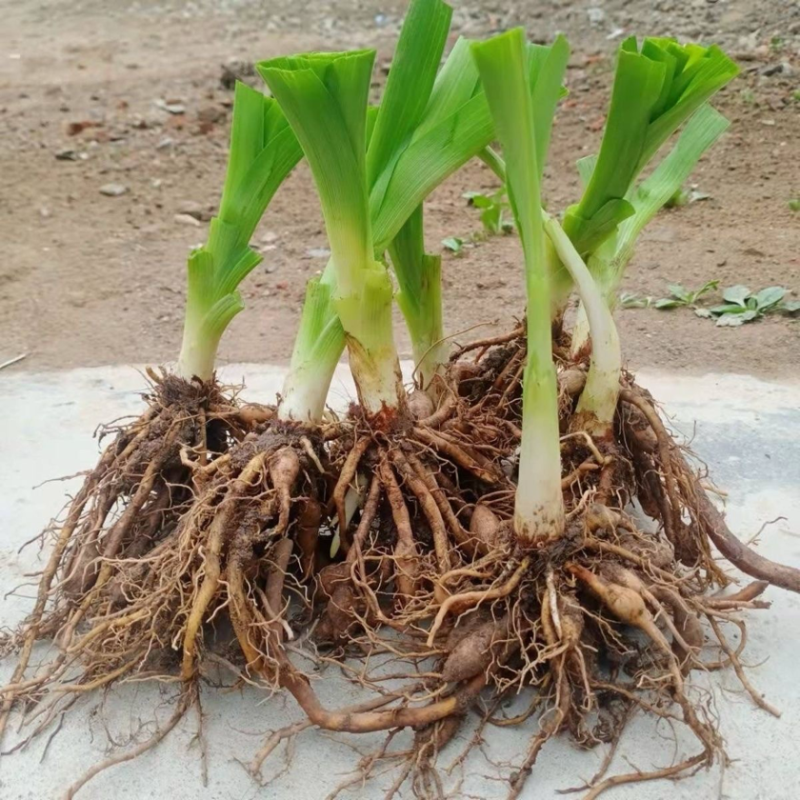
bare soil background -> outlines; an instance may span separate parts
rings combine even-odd
[[[377,46],[376,93],[387,71],[405,3],[358,0],[260,1],[0,0],[0,361],[27,352],[19,370],[121,363],[170,362],[180,345],[186,254],[206,237],[207,220],[216,208],[224,174],[232,92],[221,84],[222,66],[234,58],[246,62],[298,50]],[[730,131],[702,162],[691,181],[711,198],[661,215],[644,236],[623,289],[662,297],[670,280],[692,287],[716,278],[725,286],[743,282],[755,290],[778,283],[800,293],[800,215],[787,203],[800,195],[800,4],[786,0],[627,0],[498,3],[487,1],[455,4],[453,35],[482,36],[523,22],[534,39],[546,41],[559,31],[566,33],[574,50],[567,77],[570,93],[558,116],[547,173],[547,206],[558,210],[576,199],[579,187],[573,161],[598,147],[613,65],[612,54],[622,35],[669,35],[718,42],[740,61],[743,75],[724,91],[715,105],[733,121]],[[221,345],[221,361],[287,361],[307,279],[325,265],[326,240],[309,172],[302,163],[276,196],[253,240],[265,258],[241,288],[247,308],[232,324]],[[718,328],[685,309],[669,313],[645,309],[618,312],[625,353],[630,366],[747,373],[796,380],[800,363],[800,323],[777,317],[736,329]],[[490,334],[492,322],[505,327],[524,310],[519,244],[515,236],[500,236],[470,246],[459,258],[445,253],[446,319],[451,334],[486,322],[487,326],[459,338]],[[433,194],[427,210],[428,249],[438,251],[445,236],[467,237],[481,229],[476,213],[461,196],[465,190],[496,189],[496,179],[483,166],[473,163]],[[100,193],[110,183],[125,189],[118,197]],[[400,325],[397,338],[404,355],[410,350]]]

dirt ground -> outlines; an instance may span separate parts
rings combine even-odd
[[[379,48],[376,82],[384,77],[404,4],[395,0],[272,0],[160,0],[0,0],[0,362],[26,352],[27,359],[11,369],[38,369],[118,363],[168,362],[178,355],[183,308],[185,259],[189,249],[203,241],[222,186],[232,92],[220,85],[221,65],[232,59],[251,61],[296,50],[370,46]],[[721,96],[716,105],[732,120],[731,130],[697,169],[692,182],[711,198],[662,214],[645,235],[623,289],[660,297],[671,280],[693,287],[712,279],[757,289],[778,283],[800,294],[800,215],[787,205],[800,191],[800,6],[787,0],[626,0],[497,3],[456,3],[453,34],[479,36],[523,22],[535,40],[547,41],[557,30],[566,33],[574,50],[567,79],[571,94],[559,113],[547,173],[547,206],[558,210],[578,197],[574,160],[597,149],[613,63],[611,56],[622,34],[667,35],[718,42],[740,60],[743,74]],[[325,265],[326,241],[308,170],[301,164],[277,195],[254,238],[265,259],[241,288],[248,308],[234,321],[221,346],[221,361],[287,361],[307,278]],[[643,309],[618,312],[625,353],[629,365],[697,371],[735,371],[796,380],[800,363],[800,322],[778,317],[736,329],[718,328],[685,309],[669,313]],[[445,253],[446,321],[452,334],[485,323],[486,327],[458,338],[488,334],[523,311],[519,243],[513,235],[480,242],[457,257]],[[484,167],[473,163],[434,194],[427,209],[429,250],[440,250],[443,236],[467,237],[481,229],[475,212],[460,195],[466,190],[496,188],[496,181]],[[118,197],[99,192],[108,183],[125,188]],[[408,354],[408,340],[397,326],[401,351]]]

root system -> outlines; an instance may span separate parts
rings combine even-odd
[[[539,723],[522,762],[508,776],[508,797],[518,797],[547,741],[563,732],[585,747],[618,742],[630,717],[638,711],[687,727],[696,741],[696,754],[663,770],[606,777],[612,756],[585,789],[587,799],[623,783],[677,777],[726,757],[709,700],[693,683],[693,674],[730,666],[760,709],[778,714],[750,683],[740,660],[747,632],[739,612],[766,607],[761,595],[770,584],[800,592],[800,573],[757,556],[732,535],[686,456],[667,430],[651,397],[625,375],[612,439],[598,442],[581,429],[574,410],[587,367],[568,360],[569,342],[558,341],[565,535],[553,544],[525,551],[512,531],[524,340],[518,333],[463,349],[437,389],[438,406],[418,402],[394,419],[369,420],[358,410],[320,430],[263,421],[234,445],[210,442],[213,419],[244,435],[242,412],[221,406],[206,394],[194,413],[182,416],[159,400],[137,424],[120,432],[72,505],[44,573],[36,608],[16,638],[22,656],[11,685],[3,690],[6,713],[15,704],[44,730],[73,692],[85,692],[134,675],[171,673],[183,679],[181,709],[185,712],[216,630],[228,619],[236,645],[230,662],[242,677],[270,691],[288,690],[308,719],[272,735],[250,765],[255,775],[280,742],[312,726],[347,733],[387,731],[386,744],[359,766],[358,782],[392,767],[396,772],[389,798],[408,780],[417,796],[445,796],[438,761],[469,713],[477,715],[478,729],[456,764],[480,743],[485,727],[519,725],[536,716]],[[320,702],[312,683],[289,656],[289,641],[311,630],[323,654],[375,695],[360,706],[331,710]],[[392,676],[348,668],[348,654],[386,656],[403,669]],[[58,655],[32,678],[25,674],[34,640],[55,638]],[[755,582],[734,591],[713,547]],[[529,698],[528,710],[512,718],[497,715],[503,700],[516,694]],[[412,746],[391,749],[400,728],[415,730]],[[125,510],[108,525],[111,498],[126,497]],[[160,443],[146,460],[141,454],[152,441]]]

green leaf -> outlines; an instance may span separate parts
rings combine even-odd
[[[737,66],[717,47],[704,48],[696,45],[681,46],[669,39],[646,38],[639,53],[635,39],[629,38],[620,45],[610,106],[599,154],[587,186],[578,204],[568,209],[563,226],[581,253],[593,252],[615,230],[612,226],[603,238],[597,237],[592,229],[595,215],[611,200],[621,200],[628,195],[634,180],[668,138],[712,95],[737,74]],[[633,212],[629,207],[619,206],[618,225]],[[662,206],[680,187],[679,183],[663,201]],[[593,248],[587,247],[587,242],[593,242]]]
[[[655,301],[654,307],[659,310],[665,310],[677,308],[682,306],[686,304],[679,300],[667,298],[662,298]]]
[[[759,311],[766,311],[774,307],[783,299],[787,292],[785,288],[777,286],[773,286],[761,290],[755,296],[756,305]]]
[[[211,221],[207,243],[190,254],[187,273],[187,296],[183,340],[177,371],[184,378],[198,377],[206,381],[213,373],[218,342],[228,323],[244,306],[236,288],[261,260],[261,256],[247,246],[255,228],[280,185],[302,156],[300,145],[276,101],[241,83],[236,83],[229,157],[219,214]]]
[[[690,293],[690,303],[693,304],[703,296],[717,289],[720,281],[715,279],[707,282],[699,289]]]
[[[789,209],[795,212],[800,211],[800,198],[789,200],[788,205]]]
[[[722,327],[726,326],[733,327],[737,327],[747,322],[757,319],[760,315],[758,311],[753,309],[748,309],[742,311],[725,313],[718,318],[716,325]]]
[[[379,175],[391,162],[395,161],[422,119],[432,91],[450,27],[452,8],[440,0],[412,0],[408,8],[395,51],[367,152],[367,170],[369,187],[373,186]]]
[[[464,243],[463,239],[456,237],[447,237],[442,240],[442,246],[446,249],[457,255],[462,252]]]
[[[500,232],[501,213],[502,213],[501,207],[497,204],[491,203],[480,215],[481,222],[488,233],[496,234]]]
[[[724,304],[711,307],[709,311],[716,316],[723,314],[736,314],[743,313],[747,307],[736,304]]]
[[[724,290],[722,295],[724,300],[728,303],[738,305],[744,308],[746,304],[746,300],[750,293],[749,288],[743,285],[735,285]]]
[[[788,314],[792,315],[800,312],[800,301],[795,300],[791,301],[786,301],[780,306],[780,310]]]
[[[493,207],[495,205],[495,201],[491,198],[483,194],[477,193],[470,193],[469,204],[480,209],[485,209]]]
[[[339,286],[345,294],[350,294],[361,281],[361,271],[371,268],[373,261],[366,174],[366,110],[375,50],[359,50],[346,53],[310,53],[305,55],[282,57],[259,63],[257,68],[282,108],[302,146],[317,186]]]
[[[591,265],[601,282],[607,285],[610,291],[619,284],[625,269],[633,254],[635,244],[641,232],[673,194],[680,189],[701,157],[718,139],[729,126],[729,121],[706,103],[692,116],[669,154],[663,158],[651,175],[632,188],[627,197],[634,209],[634,215],[621,223],[611,254],[594,260]]]
[[[685,303],[689,303],[691,299],[690,294],[681,284],[675,283],[673,284],[668,284],[667,288],[672,297]]]
[[[716,326],[721,327],[737,327],[743,325],[745,321],[744,317],[744,313],[739,314],[732,313],[728,314],[725,314],[719,317],[716,322]]]
[[[624,291],[620,293],[619,302],[622,307],[627,309],[634,308],[645,308],[651,306],[652,299],[648,297],[643,297],[635,293]]]

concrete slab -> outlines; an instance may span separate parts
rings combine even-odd
[[[716,483],[728,493],[728,514],[733,530],[746,540],[772,519],[758,538],[761,553],[800,567],[800,385],[769,384],[746,376],[714,375],[698,377],[642,373],[640,380],[662,403],[675,428],[691,438],[694,451],[708,463]],[[8,371],[0,376],[0,443],[0,487],[0,588],[4,595],[42,563],[35,546],[18,553],[19,546],[38,532],[80,482],[75,479],[32,488],[39,480],[72,474],[93,464],[98,450],[92,435],[97,423],[140,411],[143,379],[133,367],[118,367],[35,374]],[[151,798],[229,800],[247,798],[323,798],[346,776],[358,757],[353,745],[365,753],[383,737],[333,737],[309,730],[299,738],[290,767],[284,771],[284,753],[275,753],[264,769],[265,776],[278,776],[266,787],[257,786],[237,761],[248,762],[267,732],[301,718],[292,701],[279,697],[268,699],[253,689],[224,693],[208,688],[202,693],[209,779],[203,782],[195,716],[186,719],[160,747],[137,760],[105,772],[83,790],[79,798]],[[756,709],[729,672],[692,680],[712,698],[733,763],[722,772],[718,767],[676,784],[659,783],[619,788],[613,797],[647,800],[672,799],[787,800],[800,795],[800,773],[796,745],[800,711],[800,683],[795,678],[800,655],[800,597],[771,589],[772,609],[753,614],[747,654],[753,682],[785,713],[779,721]],[[49,744],[42,738],[0,764],[0,796],[6,800],[44,800],[60,796],[71,781],[110,753],[143,740],[152,732],[153,709],[162,722],[170,715],[171,688],[131,684],[116,689],[104,700],[96,696],[82,698],[65,718],[60,733]],[[611,772],[667,766],[674,757],[696,752],[694,743],[649,720],[638,719],[629,727]],[[576,785],[594,773],[604,752],[582,752],[564,739],[546,746],[524,796],[554,799],[558,790]],[[453,783],[463,776],[462,793],[487,798],[505,796],[495,768],[478,754],[452,775]],[[249,364],[224,367],[221,377],[235,383],[247,377],[247,398],[270,400],[282,381],[281,369]],[[520,729],[488,729],[485,753],[498,761],[516,763],[535,727],[533,722]],[[332,708],[355,701],[354,691],[330,668],[320,675],[319,692]],[[14,625],[30,608],[33,587],[24,585],[16,594],[0,597],[0,624]],[[342,404],[355,393],[344,367],[334,380],[333,401]],[[364,797],[382,797],[393,779],[387,774],[355,793]],[[443,764],[456,757],[465,743],[466,733],[444,753]],[[0,681],[6,681],[14,664],[0,662]]]

